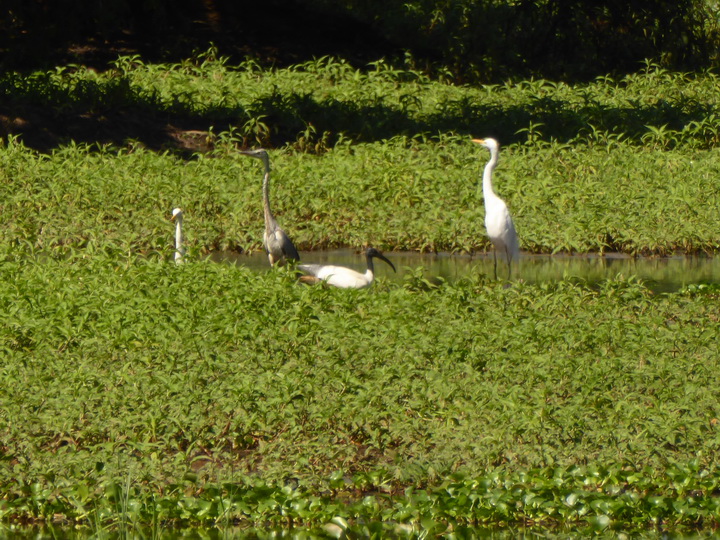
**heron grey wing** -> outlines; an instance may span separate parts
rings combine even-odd
[[[299,261],[300,259],[299,253],[290,239],[281,229],[276,232],[276,238],[278,238],[280,242],[281,249],[286,259],[291,260]]]

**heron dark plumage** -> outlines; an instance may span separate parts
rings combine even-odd
[[[269,194],[269,184],[270,170],[269,157],[267,151],[263,149],[250,150],[240,151],[241,154],[256,158],[262,161],[264,166],[263,191],[263,201],[265,228],[263,240],[264,240],[264,247],[271,266],[284,264],[288,261],[299,261],[300,257],[296,248],[288,236],[280,226],[274,216],[270,207]]]

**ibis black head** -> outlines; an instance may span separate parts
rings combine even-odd
[[[382,260],[388,264],[392,268],[395,273],[396,271],[395,267],[392,262],[385,257],[380,251],[375,248],[369,247],[366,252],[366,256],[369,263],[372,258],[377,258]]]

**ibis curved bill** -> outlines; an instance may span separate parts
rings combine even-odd
[[[176,264],[182,264],[184,261],[185,250],[182,244],[182,233],[183,211],[181,208],[174,208],[170,219],[175,222],[175,250],[174,259]]]
[[[280,266],[291,260],[299,261],[300,257],[298,252],[294,245],[288,236],[279,225],[270,208],[269,193],[270,170],[269,157],[267,151],[263,149],[250,150],[240,151],[241,154],[258,159],[263,163],[264,167],[263,190],[263,198],[265,229],[264,234],[264,247],[271,266],[277,265]]]
[[[487,138],[483,139],[472,139],[472,142],[482,145],[490,151],[490,159],[484,168],[483,179],[483,196],[485,204],[485,225],[488,236],[493,244],[494,266],[495,279],[497,279],[497,255],[499,251],[505,257],[508,267],[508,280],[511,276],[512,262],[519,258],[519,241],[512,218],[505,202],[493,192],[492,179],[492,174],[498,162],[499,156],[499,144],[495,139]]]
[[[382,260],[388,264],[395,272],[396,270],[392,262],[385,257],[381,252],[374,248],[368,248],[366,252],[367,269],[365,273],[361,273],[353,269],[342,266],[314,264],[300,264],[297,268],[306,275],[300,277],[301,281],[307,283],[315,283],[324,282],[330,285],[341,288],[353,288],[358,289],[370,286],[374,280],[374,271],[373,258],[377,258]]]

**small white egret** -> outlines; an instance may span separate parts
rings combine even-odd
[[[497,279],[497,255],[498,251],[504,254],[508,265],[508,280],[511,276],[511,263],[519,258],[519,244],[517,234],[510,214],[505,202],[494,193],[492,185],[492,173],[497,165],[499,156],[499,144],[495,139],[486,138],[484,139],[472,139],[472,142],[482,145],[490,151],[491,157],[484,169],[483,178],[483,194],[485,206],[485,224],[488,236],[493,244],[494,264],[495,279]]]
[[[315,283],[324,282],[330,285],[341,288],[353,288],[358,289],[370,286],[374,280],[374,271],[373,258],[378,258],[386,262],[395,272],[396,270],[392,262],[387,259],[381,252],[374,248],[368,248],[366,252],[367,269],[364,274],[352,269],[343,266],[312,264],[302,264],[298,265],[298,269],[308,275],[301,276],[300,280],[307,283]]]
[[[183,210],[180,208],[175,208],[172,212],[171,221],[175,221],[175,250],[174,259],[176,264],[182,264],[184,261],[184,257],[185,251],[182,245],[182,232]]]
[[[270,170],[269,157],[267,151],[263,149],[240,151],[240,153],[261,160],[264,166],[263,193],[264,219],[265,223],[264,240],[264,247],[271,265],[282,265],[289,260],[293,260],[298,261],[300,258],[297,250],[288,236],[280,227],[271,211],[269,197],[269,186]]]

